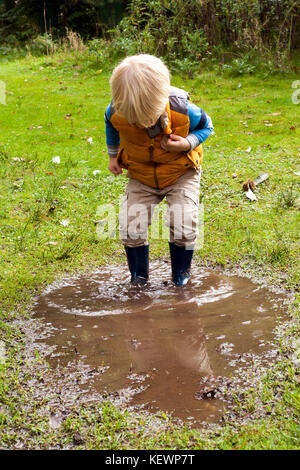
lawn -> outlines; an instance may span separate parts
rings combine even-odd
[[[49,430],[49,408],[47,397],[37,402],[32,387],[35,361],[44,371],[41,357],[28,358],[25,353],[26,337],[16,320],[30,318],[32,298],[56,278],[67,273],[92,270],[107,262],[125,263],[123,248],[119,240],[99,240],[96,230],[97,208],[103,203],[114,203],[122,193],[126,183],[125,174],[116,178],[108,172],[103,116],[110,99],[109,83],[110,66],[100,67],[88,57],[59,53],[51,57],[30,57],[0,61],[0,80],[6,84],[6,104],[0,104],[0,318],[0,448],[123,448],[138,449],[149,448],[264,449],[299,448],[299,394],[296,355],[299,319],[297,290],[299,286],[299,164],[300,145],[299,134],[299,105],[292,102],[293,82],[300,79],[296,67],[285,73],[268,73],[263,69],[251,74],[233,75],[215,65],[206,65],[202,72],[189,79],[174,74],[172,84],[189,90],[192,100],[211,115],[216,133],[206,142],[201,187],[201,200],[204,205],[204,245],[196,254],[194,262],[204,266],[220,266],[285,289],[296,297],[290,302],[286,325],[279,340],[280,358],[264,378],[264,402],[250,389],[238,402],[240,421],[225,420],[224,425],[216,430],[192,430],[176,427],[167,416],[158,423],[156,419],[119,410],[108,402],[81,407],[74,406],[59,429]],[[256,188],[257,201],[251,202],[242,190],[242,183],[266,171],[270,177]],[[167,241],[152,241],[150,259],[167,255]]]

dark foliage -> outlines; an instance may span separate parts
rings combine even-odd
[[[67,28],[78,33],[85,39],[97,36],[102,35],[107,28],[115,26],[121,19],[127,2],[123,0],[11,0],[6,0],[3,2],[0,1],[0,34],[3,39],[13,43],[31,38],[38,34],[49,32],[55,37],[60,37],[64,35]]]
[[[178,60],[187,62],[204,60],[212,54],[223,57],[223,49],[241,52],[255,51],[262,55],[267,51],[273,51],[275,59],[279,64],[283,56],[288,57],[291,51],[300,47],[300,0],[132,0],[128,2],[120,0],[5,0],[0,1],[0,39],[5,43],[17,45],[44,33],[50,33],[52,41],[64,37],[67,30],[76,32],[84,40],[95,38],[111,39],[119,55],[143,51],[163,56],[174,62]]]

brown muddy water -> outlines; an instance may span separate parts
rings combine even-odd
[[[98,272],[61,281],[49,287],[36,301],[33,316],[42,322],[43,335],[36,342],[45,346],[46,358],[52,368],[65,374],[81,364],[88,366],[88,378],[82,385],[82,394],[99,393],[104,396],[117,398],[122,405],[132,410],[143,410],[153,413],[163,411],[196,427],[202,422],[218,422],[226,405],[222,391],[230,382],[230,377],[240,375],[258,359],[265,367],[276,358],[276,350],[273,343],[276,320],[284,314],[283,296],[275,293],[243,277],[225,275],[221,271],[209,270],[194,266],[190,284],[184,288],[177,288],[170,283],[170,265],[162,261],[151,264],[150,281],[148,286],[141,288],[130,286],[127,266],[115,266],[105,267]]]

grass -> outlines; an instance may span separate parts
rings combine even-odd
[[[89,270],[111,261],[126,262],[120,241],[98,239],[96,233],[97,207],[103,203],[114,203],[122,193],[126,183],[126,175],[116,178],[108,173],[103,116],[110,99],[108,81],[110,71],[106,68],[100,69],[86,55],[57,54],[52,57],[27,57],[0,62],[0,79],[6,83],[6,105],[0,105],[0,321],[1,343],[5,356],[0,363],[0,440],[2,448],[35,448],[190,449],[289,449],[299,447],[299,392],[293,343],[299,332],[297,325],[297,300],[290,307],[290,324],[281,335],[281,358],[262,380],[259,390],[246,390],[237,400],[237,415],[252,418],[244,421],[225,419],[224,425],[216,430],[192,430],[176,427],[168,417],[152,418],[121,411],[108,402],[97,405],[74,406],[59,429],[49,431],[49,399],[36,401],[31,383],[33,378],[41,381],[48,373],[46,365],[34,373],[34,364],[43,364],[42,357],[28,358],[25,353],[26,339],[22,329],[11,321],[30,317],[30,307],[33,297],[57,277],[66,273]],[[299,214],[299,177],[295,173],[299,168],[299,110],[292,100],[292,82],[299,78],[295,71],[267,75],[263,71],[235,77],[217,67],[206,65],[205,69],[191,80],[174,75],[173,84],[190,91],[192,99],[212,117],[216,132],[205,145],[201,196],[205,206],[205,246],[195,254],[195,263],[239,269],[247,275],[267,278],[269,283],[295,292],[299,285],[298,230]],[[269,172],[269,179],[256,188],[257,202],[250,202],[241,189],[243,181],[257,176],[263,172]],[[167,255],[166,242],[152,241],[151,258]],[[60,156],[60,163],[54,163],[52,158]]]

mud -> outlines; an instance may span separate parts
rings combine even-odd
[[[46,358],[52,368],[65,374],[82,364],[88,369],[81,387],[82,393],[91,394],[98,392],[104,397],[112,397],[127,408],[154,413],[164,411],[196,427],[202,422],[218,422],[227,403],[223,392],[229,384],[232,376],[239,376],[257,360],[266,366],[276,359],[276,349],[273,344],[275,323],[285,315],[284,296],[275,293],[242,277],[225,275],[220,272],[194,267],[191,283],[183,289],[174,287],[170,282],[170,265],[163,262],[152,263],[149,285],[144,288],[130,286],[126,266],[106,267],[99,272],[63,281],[48,288],[36,301],[34,307],[34,317],[42,321],[43,333],[37,341],[40,346],[45,346]],[[54,428],[57,423],[53,417]]]

